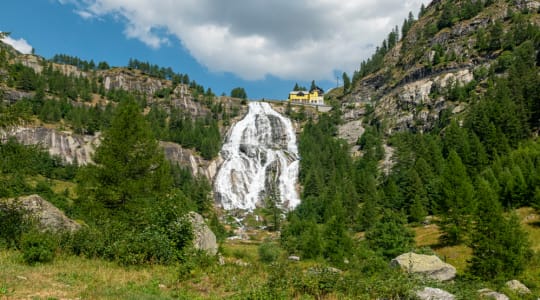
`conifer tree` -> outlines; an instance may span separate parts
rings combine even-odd
[[[103,141],[93,157],[97,166],[89,168],[81,181],[83,194],[111,209],[122,208],[134,201],[157,197],[166,193],[171,187],[170,167],[151,130],[150,126],[144,118],[134,100],[128,98],[120,103],[112,120],[110,128],[103,135]]]
[[[514,214],[507,218],[503,215],[502,208],[497,198],[496,193],[492,190],[488,181],[482,178],[478,180],[476,197],[479,204],[471,246],[473,251],[473,255],[470,261],[468,272],[484,280],[505,279],[509,279],[521,273],[524,269],[530,254],[530,245],[526,234],[521,228],[518,217]]]
[[[349,91],[351,84],[350,78],[346,72],[343,72],[342,77],[343,82],[344,86],[344,91],[345,93]]]
[[[475,206],[473,191],[473,187],[467,174],[464,166],[458,154],[453,150],[451,150],[447,162],[446,167],[442,175],[441,186],[441,209],[440,213],[442,214],[441,227],[443,234],[441,237],[442,241],[451,245],[455,245],[465,241],[469,229],[471,225],[471,217],[474,212]]]
[[[414,245],[414,233],[404,225],[406,222],[404,216],[401,215],[390,210],[385,210],[382,215],[382,216],[374,225],[371,229],[367,231],[365,236],[368,246],[375,251],[376,251],[388,258],[392,258],[401,254],[411,250]]]

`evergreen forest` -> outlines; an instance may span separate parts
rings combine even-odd
[[[299,126],[298,143],[300,158],[299,187],[301,202],[293,211],[281,211],[272,201],[250,213],[238,225],[235,214],[220,210],[212,196],[212,182],[185,166],[167,161],[161,142],[175,143],[209,162],[217,158],[227,129],[243,117],[248,97],[244,88],[234,88],[228,97],[219,97],[182,73],[132,58],[124,68],[63,54],[40,60],[41,73],[22,62],[19,52],[0,42],[0,270],[0,298],[58,299],[64,296],[51,291],[50,285],[59,285],[67,297],[104,299],[418,299],[416,292],[425,287],[441,288],[459,299],[483,299],[478,290],[486,288],[503,293],[512,299],[537,299],[540,295],[540,37],[538,11],[513,9],[519,1],[438,1],[420,9],[417,19],[411,11],[401,27],[394,28],[370,58],[361,63],[351,77],[343,72],[343,87],[326,95],[325,101],[333,108],[328,112],[282,103],[273,104]],[[505,17],[469,34],[478,60],[489,60],[475,68],[472,80],[464,84],[457,82],[430,91],[430,97],[467,108],[461,111],[443,108],[428,131],[419,120],[407,130],[393,130],[378,108],[380,98],[361,104],[363,133],[352,146],[340,137],[340,129],[347,121],[346,110],[352,106],[347,99],[354,98],[372,78],[382,78],[398,87],[414,79],[404,74],[412,67],[439,74],[471,61],[431,40],[505,2]],[[101,135],[90,164],[68,163],[39,145],[25,145],[4,133],[19,126],[41,126],[88,136]],[[81,225],[79,230],[64,232],[44,230],[16,204],[18,196],[39,195]],[[401,271],[390,264],[391,259],[408,252],[437,256],[456,267],[457,277],[444,282]],[[109,72],[132,72],[135,77],[168,82],[162,88],[151,93],[106,86],[104,77]],[[191,211],[202,215],[219,242],[219,254],[214,256],[193,247],[194,232],[188,216]],[[509,288],[505,282],[515,279],[525,284],[531,292],[524,294]],[[187,91],[193,109],[174,103],[182,88]],[[63,73],[57,65],[71,65],[86,76]],[[234,239],[240,226],[250,229],[248,238],[239,241]],[[401,52],[401,58],[388,68],[388,60]],[[44,284],[32,287],[32,281],[43,277]],[[24,96],[11,101],[15,91]],[[427,51],[433,54],[430,59],[424,58]],[[294,90],[306,90],[296,84]],[[358,150],[352,156],[351,146]]]

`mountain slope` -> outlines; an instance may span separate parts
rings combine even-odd
[[[436,126],[443,114],[456,114],[466,110],[471,98],[485,90],[487,74],[494,65],[501,64],[505,56],[526,40],[532,40],[538,50],[539,1],[472,1],[434,1],[422,11],[420,19],[408,21],[410,28],[402,38],[391,47],[392,43],[386,40],[374,56],[355,73],[352,87],[343,97],[342,105],[346,120],[353,120],[364,114],[366,105],[375,107],[374,116],[382,122],[387,133],[406,130],[421,131],[431,130]],[[452,94],[458,87],[464,90],[458,98]],[[495,73],[505,73],[495,68]]]

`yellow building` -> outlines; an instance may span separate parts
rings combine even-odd
[[[289,94],[288,100],[292,102],[296,102],[300,103],[311,104],[321,105],[324,104],[324,92],[321,88],[317,87],[308,92],[306,91],[291,91]]]

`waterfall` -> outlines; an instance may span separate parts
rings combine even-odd
[[[296,142],[296,135],[290,120],[272,109],[268,103],[260,102],[250,102],[248,114],[230,130],[226,141],[221,151],[224,161],[215,179],[214,187],[216,198],[226,210],[238,209],[251,210],[258,206],[263,206],[265,199],[271,199],[275,201],[277,206],[285,210],[290,210],[297,206],[300,201],[296,188],[299,164],[299,157]]]

